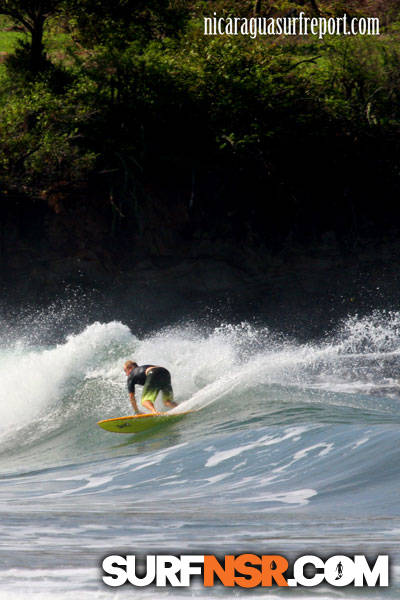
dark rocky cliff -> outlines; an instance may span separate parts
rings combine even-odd
[[[272,248],[265,243],[249,238],[236,241],[231,238],[213,239],[208,232],[193,231],[191,235],[185,233],[185,209],[178,205],[166,215],[159,204],[155,203],[140,226],[132,219],[112,232],[112,219],[108,210],[98,211],[95,203],[76,200],[69,208],[57,212],[42,202],[17,201],[13,199],[1,222],[1,282],[3,311],[26,306],[45,306],[78,290],[87,296],[95,295],[87,318],[118,318],[139,323],[144,328],[157,324],[168,324],[185,318],[256,319],[290,333],[316,335],[336,324],[339,318],[355,312],[365,313],[375,308],[396,309],[399,303],[399,281],[400,243],[395,239],[338,240],[333,232],[326,234],[320,241],[301,245],[288,241]]]

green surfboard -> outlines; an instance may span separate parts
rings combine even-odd
[[[145,431],[155,426],[166,423],[170,423],[178,421],[188,414],[196,411],[191,410],[186,412],[171,414],[166,413],[148,414],[144,414],[131,416],[127,416],[102,420],[97,423],[101,428],[107,431],[118,433],[137,433]]]

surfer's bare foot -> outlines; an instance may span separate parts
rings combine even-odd
[[[166,407],[173,408],[177,406],[177,403],[173,401],[165,401],[164,403]]]

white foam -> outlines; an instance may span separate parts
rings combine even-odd
[[[319,443],[299,451],[294,455],[294,461],[297,461],[306,457],[307,457],[308,453],[318,448],[323,448],[318,454],[319,457],[325,456],[331,452],[334,447],[334,443]]]
[[[368,437],[366,437],[361,439],[356,442],[355,443],[352,447],[352,449],[355,449],[364,444],[368,442],[370,438]]]
[[[253,448],[257,444],[251,444],[247,445],[241,446],[240,447],[228,450],[217,452],[206,461],[205,466],[208,467],[213,467],[230,458],[237,456],[242,453]]]
[[[317,495],[317,491],[313,489],[302,489],[285,492],[275,493],[257,494],[253,493],[250,498],[246,498],[248,502],[268,502],[266,503],[277,502],[287,504],[306,505],[313,496]],[[260,512],[263,512],[268,509],[260,508]]]
[[[35,418],[50,406],[55,407],[62,398],[76,388],[77,382],[82,381],[88,372],[104,355],[104,351],[113,343],[121,342],[133,344],[135,339],[128,328],[120,323],[113,322],[106,324],[94,323],[79,334],[68,336],[65,342],[51,349],[23,349],[20,344],[14,351],[10,350],[0,358],[0,425],[3,429],[11,425],[22,425]]]

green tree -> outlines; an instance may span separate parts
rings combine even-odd
[[[135,39],[143,41],[166,36],[172,37],[181,31],[189,15],[189,11],[183,0],[69,0],[67,11],[73,18],[80,32],[82,40],[86,45],[108,44],[117,49],[125,46]]]
[[[30,68],[34,74],[38,73],[43,67],[45,63],[43,40],[44,26],[47,18],[54,14],[61,4],[61,0],[0,0],[0,14],[9,16],[12,20],[21,25],[29,34],[31,39],[29,48],[30,64]]]

